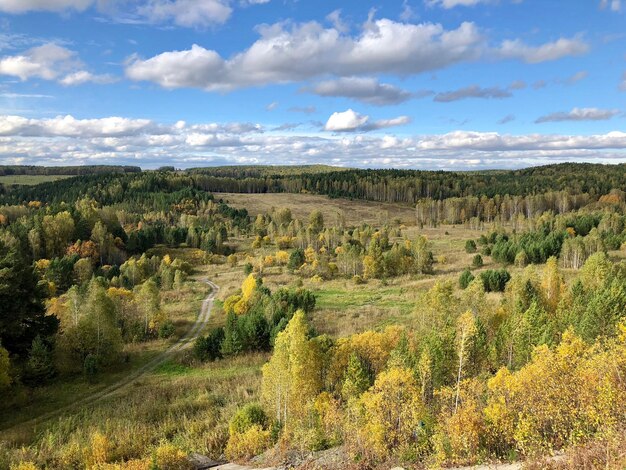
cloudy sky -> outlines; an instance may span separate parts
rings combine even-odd
[[[439,169],[510,168],[565,161],[626,162],[626,0],[355,0],[336,2],[321,0],[0,0],[0,164],[130,164],[148,168],[169,165],[184,167],[230,164],[329,164],[346,166]]]

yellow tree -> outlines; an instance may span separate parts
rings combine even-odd
[[[457,411],[459,402],[460,385],[464,363],[466,359],[467,352],[476,332],[476,324],[474,316],[471,311],[467,311],[458,318],[457,323],[457,337],[456,335],[458,358],[459,360],[457,378],[455,404],[455,412]]]
[[[564,290],[564,284],[561,273],[560,274],[556,257],[550,257],[547,261],[543,271],[542,280],[541,285],[547,310],[552,313],[555,312]]]
[[[413,372],[405,368],[391,368],[378,375],[372,388],[364,393],[352,406],[356,409],[350,414],[352,418],[348,437],[356,451],[375,460],[387,459],[397,451],[401,450],[410,454],[421,453],[426,449],[428,440],[425,424],[427,420],[427,413],[420,396],[420,391]]]
[[[276,421],[283,425],[288,434],[297,426],[299,420],[305,416],[312,402],[320,391],[322,386],[320,370],[321,366],[321,359],[317,343],[309,338],[309,325],[302,310],[298,310],[288,324],[285,330],[277,335],[275,343],[274,353],[270,361],[263,366],[262,397],[267,407],[275,417]]]

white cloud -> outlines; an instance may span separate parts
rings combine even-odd
[[[449,169],[488,168],[506,168],[569,161],[626,162],[626,132],[619,132],[591,135],[556,135],[530,134],[514,135],[491,132],[456,131],[444,134],[418,135],[407,137],[388,135],[293,132],[293,126],[283,135],[279,130],[264,134],[262,125],[247,123],[213,123],[190,125],[181,121],[173,124],[161,124],[146,120],[117,117],[81,120],[66,116],[49,119],[30,119],[18,116],[0,116],[0,164],[133,164],[151,168],[167,164],[183,167],[217,164],[290,164],[325,163],[344,166]]]
[[[626,73],[625,71],[622,75],[621,80],[619,87],[621,91],[626,91]]]
[[[342,97],[351,98],[366,103],[380,106],[385,105],[397,104],[409,100],[412,95],[407,91],[390,84],[380,83],[376,78],[354,77],[347,77],[334,80],[328,80],[320,82],[311,87],[304,88],[303,91],[307,91],[321,96],[330,97]]]
[[[472,85],[467,87],[452,91],[437,93],[434,98],[434,101],[439,102],[450,102],[457,101],[469,98],[496,99],[501,99],[511,97],[512,93],[508,90],[496,87],[483,88],[477,85]]]
[[[439,6],[445,9],[450,9],[459,6],[471,7],[482,3],[494,3],[494,0],[427,0],[426,2],[428,6]]]
[[[0,0],[0,11],[8,13],[12,13],[16,14],[23,13],[30,11],[54,11],[56,12],[73,9],[79,11],[83,11],[84,10],[94,3],[94,0]]]
[[[539,46],[530,46],[525,44],[519,40],[508,40],[504,41],[497,52],[500,57],[507,59],[520,59],[531,64],[557,60],[567,56],[575,56],[584,54],[589,51],[589,47],[579,36],[572,39],[566,38],[560,38],[556,41],[547,43]]]
[[[87,71],[83,70],[69,74],[60,80],[59,81],[62,85],[69,86],[73,86],[91,82],[91,83],[102,84],[106,84],[115,82],[117,80],[115,78],[109,75],[96,75],[91,73]]]
[[[348,131],[354,131],[365,125],[369,119],[368,116],[357,113],[351,109],[344,112],[334,112],[329,118],[325,126],[325,130],[337,132]]]
[[[88,82],[103,84],[112,82],[116,79],[109,75],[96,75],[83,69],[83,65],[75,52],[53,43],[48,43],[37,47],[34,47],[20,54],[0,58],[0,75],[4,75],[16,77],[23,81],[33,78],[37,78],[45,80],[56,80],[60,83],[67,86],[77,85]]]
[[[242,87],[299,81],[325,75],[348,76],[381,72],[408,75],[443,68],[452,64],[475,59],[481,55],[484,43],[482,36],[472,23],[464,23],[455,30],[445,30],[442,25],[428,23],[418,24],[397,23],[387,18],[365,23],[360,35],[352,36],[344,34],[335,28],[325,28],[315,22],[300,24],[289,28],[282,23],[259,28],[261,37],[246,50],[226,60],[215,51],[194,44],[189,50],[166,52],[145,60],[131,56],[125,73],[131,80],[155,82],[166,88],[193,87],[213,91],[225,91]]]
[[[226,22],[230,17],[232,13],[232,9],[229,5],[227,0],[150,0],[137,8],[137,15],[144,18],[149,22],[156,23],[171,22],[179,26],[188,27],[206,27],[215,24],[221,24]]]
[[[23,81],[34,77],[49,80],[55,79],[64,72],[68,72],[80,64],[74,52],[58,45],[50,43],[44,45],[32,48],[22,54],[11,56],[5,56],[0,59],[0,74],[17,77]]]
[[[350,35],[335,27],[326,28],[316,22],[297,24],[280,23],[258,27],[260,38],[247,49],[226,59],[217,52],[195,44],[189,50],[167,51],[147,59],[133,56],[127,60],[126,76],[133,81],[150,81],[167,88],[193,87],[211,91],[229,91],[237,88],[302,81],[322,76],[349,77],[358,75],[393,74],[401,76],[413,75],[444,68],[459,63],[479,60],[487,56],[508,59],[514,58],[533,63],[555,60],[566,56],[583,54],[589,48],[581,38],[563,39],[537,46],[529,46],[518,40],[504,41],[498,48],[490,48],[474,23],[464,22],[457,29],[446,30],[441,24],[425,23],[415,24],[396,22],[389,19],[369,19],[358,34]]]
[[[386,128],[408,124],[411,119],[407,116],[401,116],[391,119],[384,120],[370,121],[369,116],[360,114],[350,109],[343,112],[336,112],[331,115],[324,126],[324,130],[335,132],[353,132],[357,131],[364,132]]]
[[[535,122],[538,123],[552,122],[571,121],[589,121],[608,120],[619,114],[619,110],[611,109],[587,108],[574,108],[568,112],[556,112],[539,117]]]

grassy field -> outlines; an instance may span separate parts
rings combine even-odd
[[[47,182],[51,182],[73,177],[70,175],[4,175],[0,177],[0,184],[7,185],[24,185],[28,186],[35,185]]]
[[[343,219],[348,226],[355,226],[364,223],[375,225],[380,225],[398,220],[405,225],[415,224],[415,212],[412,207],[398,204],[372,202],[359,200],[333,199],[323,195],[278,193],[256,194],[222,193],[215,193],[216,198],[224,199],[228,204],[236,208],[246,208],[251,215],[269,212],[273,208],[289,208],[296,219],[307,220],[310,213],[316,210],[322,211],[327,225],[337,224]]]

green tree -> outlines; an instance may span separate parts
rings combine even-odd
[[[350,355],[341,390],[341,394],[344,400],[348,401],[351,399],[359,398],[372,384],[372,377],[357,354],[354,352]]]

